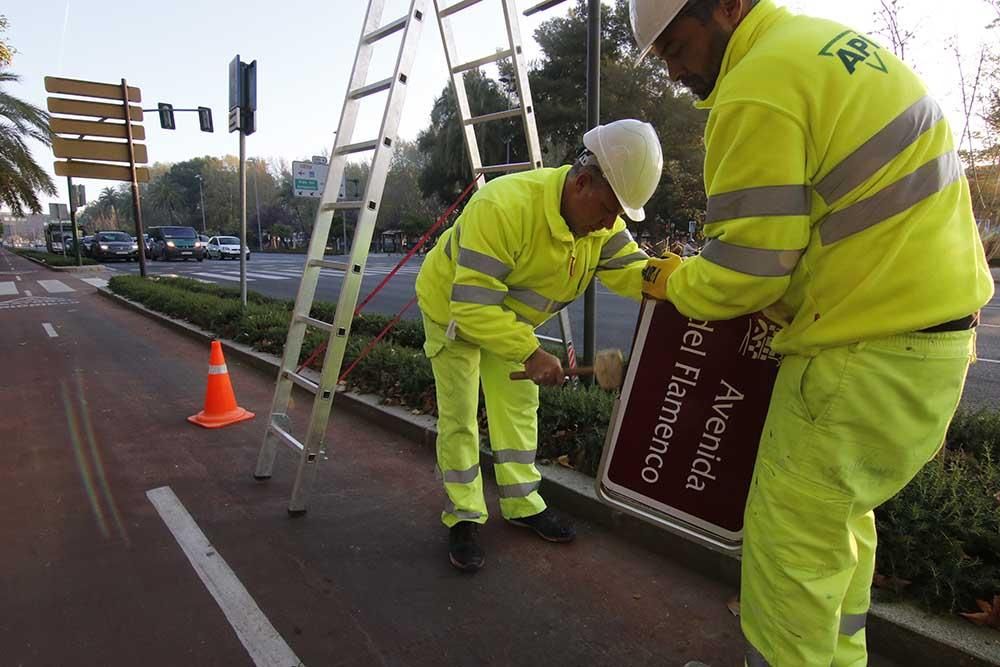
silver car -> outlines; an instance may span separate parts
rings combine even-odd
[[[207,256],[211,259],[239,259],[239,255],[240,243],[238,238],[233,236],[215,236],[210,238],[207,244]],[[248,247],[244,246],[244,250],[246,254],[246,260],[250,261],[250,252]]]

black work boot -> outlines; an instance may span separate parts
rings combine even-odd
[[[482,568],[485,562],[485,553],[478,543],[478,533],[479,525],[473,522],[463,521],[454,525],[449,532],[449,558],[452,565],[463,572],[475,572]]]
[[[571,520],[563,516],[551,508],[547,508],[536,515],[514,519],[507,519],[511,524],[533,529],[537,534],[547,541],[563,543],[572,541],[577,534]]]

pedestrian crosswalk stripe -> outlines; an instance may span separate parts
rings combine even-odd
[[[265,273],[248,272],[245,273],[249,277],[268,279],[277,280],[285,280],[289,279],[289,276],[280,275]]]
[[[0,282],[0,296],[18,295],[17,287],[13,281],[6,281],[4,282]]]
[[[37,281],[48,293],[55,293],[72,292],[76,291],[75,289],[58,280],[39,280]]]
[[[211,278],[219,279],[228,281],[239,282],[240,280],[239,276],[234,277],[232,276],[212,273],[202,272],[192,274],[195,275]],[[246,282],[252,282],[255,280],[249,277]]]
[[[82,281],[93,286],[98,288],[107,287],[108,283],[107,279],[99,278],[81,278]]]

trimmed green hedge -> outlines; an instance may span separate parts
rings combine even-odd
[[[47,265],[59,267],[73,266],[77,266],[75,253],[64,255],[39,251],[23,249],[12,249],[16,254],[27,257],[46,263]],[[96,265],[97,262],[85,256],[81,258],[83,265]]]
[[[958,414],[950,427],[947,445],[940,456],[922,470],[906,489],[876,512],[879,529],[878,573],[909,582],[902,594],[941,611],[975,610],[975,599],[990,599],[1000,591],[1000,491],[1000,411]],[[109,281],[112,291],[173,317],[186,320],[223,337],[244,343],[266,353],[281,354],[291,312],[291,303],[249,292],[247,310],[239,308],[239,290],[180,278],[142,279],[136,276],[116,276]],[[614,397],[595,387],[574,389],[542,387],[539,411],[539,458],[560,458],[592,477],[597,471]],[[435,410],[434,381],[429,362],[422,353],[423,333],[420,321],[403,321],[354,369],[348,380],[349,389],[382,395],[385,402],[433,414]],[[366,315],[354,319],[344,364],[350,364],[391,319],[382,315]],[[327,336],[310,329],[300,357],[303,361]],[[317,302],[312,316],[332,322],[335,305]]]

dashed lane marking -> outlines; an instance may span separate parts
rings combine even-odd
[[[161,487],[146,492],[147,496],[174,537],[199,577],[221,609],[255,664],[259,667],[302,667],[302,663],[272,625],[230,567],[208,540],[170,487]]]
[[[13,281],[7,281],[3,282],[0,282],[0,296],[6,296],[17,295],[18,293],[17,287]]]
[[[108,283],[107,279],[99,278],[81,278],[82,281],[93,286],[98,288],[107,287]]]
[[[50,338],[54,338],[58,337],[58,334],[54,328],[50,323],[44,323],[41,325]]]

